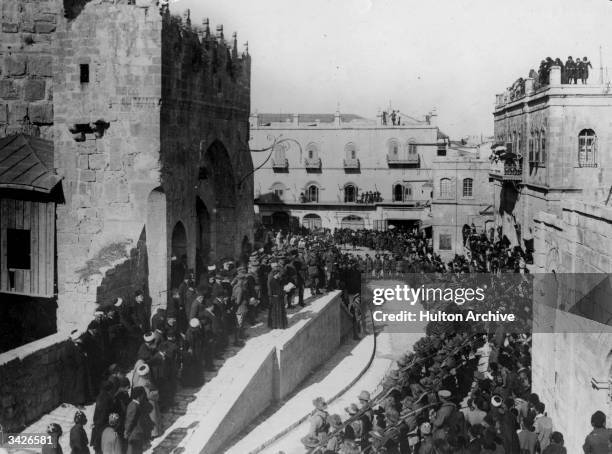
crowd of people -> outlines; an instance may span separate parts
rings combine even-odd
[[[387,125],[390,120],[393,126],[400,126],[401,124],[401,118],[400,111],[398,110],[391,110],[391,112],[385,111],[382,112],[382,123],[383,125]]]
[[[245,254],[235,261],[228,260],[209,264],[199,273],[185,267],[184,261],[172,257],[171,271],[173,287],[166,308],[159,308],[150,316],[145,293],[139,290],[130,296],[117,297],[109,304],[101,304],[85,331],[74,330],[71,334],[63,364],[62,397],[64,402],[80,407],[96,401],[90,435],[85,432],[86,418],[82,410],[76,413],[70,435],[70,446],[73,453],[89,452],[89,445],[95,453],[107,454],[140,453],[150,440],[162,434],[161,413],[172,407],[178,387],[199,387],[205,382],[204,372],[215,370],[215,359],[220,359],[231,343],[239,347],[243,345],[246,325],[259,323],[262,317],[270,329],[283,329],[288,327],[287,310],[295,306],[305,307],[305,288],[314,296],[336,289],[343,289],[343,300],[353,317],[355,338],[363,334],[361,301],[347,296],[360,294],[361,275],[354,256],[342,253],[333,243],[333,237],[325,233],[306,235],[283,234],[279,231],[275,234],[269,233],[258,250]],[[62,430],[58,424],[49,426],[50,435],[60,437]]]
[[[315,296],[333,289],[342,289],[342,299],[353,316],[355,338],[363,335],[363,309],[361,303],[362,279],[395,279],[407,273],[437,275],[451,285],[469,278],[471,274],[488,272],[497,295],[490,308],[500,304],[529,319],[528,305],[519,303],[530,296],[523,285],[493,278],[504,273],[527,274],[528,255],[507,241],[480,233],[473,227],[464,232],[466,252],[445,263],[433,250],[431,239],[418,229],[380,231],[340,229],[297,234],[270,231],[263,235],[260,248],[235,260],[209,264],[199,277],[190,269],[177,279],[166,308],[159,308],[150,318],[143,291],[136,291],[132,298],[117,297],[111,304],[101,306],[85,332],[72,331],[63,370],[63,400],[79,407],[95,401],[91,432],[86,432],[87,419],[82,410],[76,412],[69,442],[73,453],[118,454],[141,454],[152,438],[163,434],[160,414],[172,406],[178,386],[195,387],[204,384],[204,370],[211,370],[231,342],[242,346],[245,326],[264,317],[272,330],[288,327],[287,308],[306,305],[304,290]],[[546,407],[531,389],[531,347],[528,323],[508,333],[501,324],[447,323],[429,322],[425,336],[397,364],[398,368],[385,377],[382,394],[373,397],[364,390],[356,403],[347,407],[345,416],[327,414],[327,403],[321,398],[315,399],[310,432],[303,440],[308,450],[326,453],[411,453],[415,454],[478,453],[563,454],[563,437],[546,414]],[[593,416],[593,431],[585,442],[585,453],[601,453],[610,435],[600,412]],[[62,434],[62,427],[52,423],[47,432],[57,440]],[[370,249],[358,253],[356,247]]]
[[[549,57],[541,61],[537,74],[533,69],[529,75],[541,85],[548,85],[550,81],[550,71],[553,66],[557,66],[561,68],[561,84],[577,84],[579,80],[582,84],[586,84],[589,76],[589,68],[592,68],[592,64],[587,57],[573,59],[570,55],[564,64],[560,58],[553,59]]]
[[[374,191],[369,191],[361,192],[358,197],[356,202],[362,204],[368,204],[379,203],[383,201],[381,194],[378,190]]]
[[[526,271],[525,264],[526,254],[519,248],[511,248],[505,238],[494,242],[484,234],[466,232],[466,256],[459,255],[445,264],[433,253],[430,242],[418,230],[377,232],[340,230],[334,233],[338,242],[367,247],[376,251],[375,259],[364,258],[362,272],[371,271],[372,279],[394,277],[393,265],[385,266],[385,260],[403,263],[410,273],[432,272],[446,276],[446,282],[452,285],[453,279],[469,279],[469,273],[488,273],[496,295],[488,303],[490,309],[504,306],[519,315],[520,323],[509,330],[506,323],[429,322],[425,335],[383,380],[381,393],[373,398],[368,391],[361,391],[354,403],[345,409],[345,415],[329,414],[325,400],[319,397],[312,402],[315,408],[310,418],[310,431],[302,440],[308,452],[328,454],[358,454],[362,453],[413,454],[566,454],[563,435],[554,429],[554,422],[547,414],[545,405],[531,388],[531,331],[529,302],[531,295],[527,282]],[[605,429],[605,415],[599,411],[592,416],[593,431],[585,438],[584,453],[608,453],[612,446],[612,429]],[[448,311],[467,311],[452,304],[444,309]]]

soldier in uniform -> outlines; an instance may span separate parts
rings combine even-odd
[[[304,261],[297,250],[293,250],[292,253],[292,263],[293,267],[296,271],[295,282],[297,289],[298,299],[298,303],[301,307],[305,307],[304,300],[305,275],[306,267]]]
[[[581,78],[583,84],[586,84],[589,76],[589,68],[593,68],[590,62],[587,57],[584,57],[582,61],[582,65]]]
[[[178,289],[182,302],[181,306],[184,308],[185,314],[185,319],[190,321],[191,306],[196,296],[196,283],[194,277],[192,273],[188,273],[183,281],[180,285]]]
[[[565,64],[565,72],[567,76],[567,83],[569,84],[576,83],[576,67],[572,57],[570,56],[569,56]]]
[[[312,401],[315,408],[310,418],[310,427],[308,435],[302,439],[302,441],[306,447],[313,447],[324,440],[325,440],[330,427],[328,420],[329,413],[327,411],[327,404],[322,397],[318,397]]]

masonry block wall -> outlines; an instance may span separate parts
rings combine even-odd
[[[98,289],[106,272],[130,258],[130,249],[136,248],[147,219],[149,193],[161,185],[160,159],[161,47],[161,16],[157,7],[141,8],[136,6],[112,2],[90,2],[72,19],[63,18],[56,33],[54,84],[55,129],[54,134],[56,171],[63,177],[64,205],[57,205],[58,319],[64,326],[82,326],[90,321],[98,300]],[[114,284],[108,275],[104,282],[103,295],[113,295],[113,284],[119,290],[125,283],[118,281]],[[130,297],[135,288],[130,288],[125,296]],[[155,222],[164,222],[163,216]],[[147,273],[144,268],[137,273]]]
[[[612,185],[612,160],[608,151],[612,145],[612,130],[609,120],[612,110],[612,97],[603,86],[593,85],[572,86],[568,85],[552,85],[523,98],[497,106],[494,115],[494,133],[496,141],[504,143],[513,143],[513,151],[519,151],[523,157],[523,177],[520,195],[512,212],[524,233],[535,228],[533,220],[542,209],[561,217],[561,204],[568,198],[588,199],[601,203],[605,201]],[[592,130],[596,135],[594,161],[588,165],[579,165],[579,134],[585,130]],[[545,161],[538,164],[529,164],[529,138],[537,139],[538,135],[544,142]],[[496,200],[496,212],[500,208],[503,198]]]
[[[23,346],[6,353],[0,354],[0,424],[3,428],[5,433],[20,431],[28,424],[61,404],[61,379],[63,372],[62,358],[65,353],[67,341],[61,334],[56,334]]]
[[[182,19],[166,14],[163,22],[161,140],[162,178],[168,206],[168,234],[171,235],[176,223],[181,222],[186,230],[188,263],[192,269],[196,265],[196,247],[203,261],[211,261],[225,257],[238,257],[245,235],[252,243],[253,195],[253,166],[248,145],[249,136],[250,88],[250,57],[238,49],[236,34],[228,43],[223,34],[222,26],[217,26],[216,35],[212,36],[206,19],[202,27],[193,25],[187,15]],[[197,198],[201,207],[201,213],[196,212]]]
[[[607,414],[608,419],[612,418],[612,409],[607,390],[596,390],[591,385],[591,379],[606,381],[612,376],[612,327],[562,310],[537,306],[541,312],[536,319],[537,324],[533,340],[533,387],[545,403],[557,430],[561,431],[564,435],[568,452],[580,452],[584,438],[590,431],[590,415],[599,409]],[[535,240],[534,271],[538,273],[556,273],[556,281],[561,283],[553,299],[560,303],[579,299],[582,285],[581,281],[588,280],[584,274],[575,274],[576,279],[568,289],[563,286],[574,276],[562,273],[612,273],[612,208],[576,200],[571,200],[561,204],[562,216],[558,217],[541,211],[535,220]],[[609,300],[595,301],[610,312]]]
[[[51,126],[53,122],[52,50],[54,37],[61,15],[60,0],[43,0],[35,2],[5,1],[0,3],[1,12],[0,47],[0,138],[23,130],[24,123],[33,125],[32,132],[45,138],[51,138]]]

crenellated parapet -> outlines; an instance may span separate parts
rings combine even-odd
[[[248,107],[248,98],[250,87],[250,58],[247,45],[240,51],[236,32],[231,35],[231,39],[227,40],[222,25],[217,25],[213,32],[207,18],[198,25],[192,20],[189,9],[185,11],[182,16],[173,15],[166,10],[162,14],[163,18],[162,33],[162,66],[164,93],[175,99],[188,99],[214,101],[231,98],[239,106]]]

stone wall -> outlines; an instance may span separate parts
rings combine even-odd
[[[63,19],[56,33],[54,84],[55,132],[54,136],[56,170],[61,176],[66,203],[57,207],[57,256],[59,321],[65,325],[82,325],[90,322],[99,294],[110,296],[122,290],[123,283],[116,280],[114,289],[108,277],[103,281],[106,272],[129,258],[129,250],[136,247],[147,220],[147,201],[152,190],[160,186],[159,139],[161,90],[161,16],[157,7],[144,8],[111,2],[92,2],[84,5],[74,19]],[[82,64],[89,75],[89,82],[81,82]],[[121,246],[125,252],[107,255]],[[99,263],[97,267],[88,266],[92,261]],[[125,293],[133,293],[134,287]]]
[[[58,333],[28,344],[0,355],[0,424],[6,433],[20,431],[29,423],[57,407],[60,403],[61,392],[60,379],[62,375],[62,357],[65,351],[66,343],[66,335]]]
[[[219,453],[222,447],[248,427],[268,406],[282,399],[295,390],[308,374],[323,364],[337,350],[341,339],[350,333],[352,325],[343,321],[351,316],[341,308],[340,292],[335,291],[314,301],[304,312],[304,318],[285,330],[276,331],[277,337],[272,344],[268,343],[264,344],[248,343],[245,349],[253,349],[249,354],[247,363],[227,368],[228,364],[220,372],[241,370],[240,377],[227,377],[227,382],[232,384],[224,389],[221,398],[214,405],[214,411],[205,412],[200,420],[198,428],[178,446],[186,452],[208,454]],[[244,358],[244,351],[238,356]],[[296,421],[286,421],[288,425]],[[303,415],[296,415],[296,420]],[[278,427],[279,432],[285,427]]]
[[[558,217],[541,211],[535,218],[535,239],[534,272],[552,274],[542,275],[551,282],[560,282],[553,290],[552,300],[558,307],[536,305],[533,345],[533,387],[546,405],[555,427],[564,434],[568,452],[580,452],[584,438],[590,431],[590,416],[597,410],[603,410],[612,421],[612,408],[608,389],[597,390],[592,385],[592,380],[602,381],[606,387],[612,374],[612,327],[594,320],[567,312],[580,312],[581,308],[571,307],[571,303],[588,291],[585,281],[591,281],[599,275],[603,281],[606,275],[598,274],[589,275],[581,273],[608,273],[608,296],[596,297],[592,302],[609,312],[609,274],[612,270],[612,208],[576,200],[571,200],[561,204],[562,216]],[[559,306],[568,310],[558,310]]]
[[[253,166],[249,150],[250,70],[250,56],[237,49],[237,39],[234,34],[231,42],[225,41],[222,26],[218,26],[216,36],[211,36],[207,20],[202,27],[192,25],[187,15],[182,19],[166,14],[163,24],[162,75],[161,150],[163,185],[168,204],[168,233],[180,221],[186,229],[187,244],[193,245],[187,251],[188,265],[195,268],[195,246],[201,245],[202,260],[209,261],[225,257],[236,257],[240,252],[241,242],[246,235],[252,243],[253,195]],[[198,219],[196,208],[198,197],[206,213],[206,220]]]
[[[0,137],[24,130],[24,124],[34,126],[27,131],[51,139],[51,126],[53,122],[52,44],[58,22],[61,18],[60,0],[41,0],[36,2],[4,1],[0,4],[1,11],[0,48]]]

